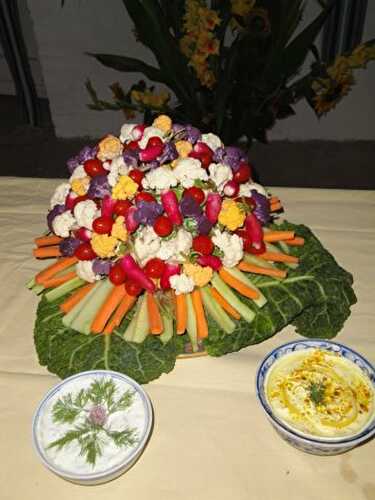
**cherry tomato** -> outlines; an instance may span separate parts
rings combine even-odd
[[[135,201],[138,202],[142,201],[151,202],[155,202],[156,200],[154,196],[149,193],[145,192],[139,192],[135,197]]]
[[[110,270],[109,274],[109,278],[111,282],[115,285],[119,285],[123,284],[126,280],[126,274],[124,270],[120,264],[115,264]]]
[[[98,176],[99,175],[103,175],[107,173],[106,168],[105,170],[102,163],[99,159],[95,158],[96,159],[91,159],[84,162],[84,169],[87,174],[92,177]]]
[[[184,190],[183,196],[188,196],[192,197],[198,204],[204,203],[203,202],[205,199],[205,195],[203,190],[197,187],[192,187]]]
[[[101,216],[100,216],[93,221],[93,229],[96,233],[101,234],[106,234],[110,233],[111,230],[113,225],[113,221],[111,217]]]
[[[243,161],[240,165],[239,169],[235,172],[233,176],[233,180],[240,184],[246,182],[250,179],[251,175],[251,169],[250,165],[244,162]]]
[[[114,213],[117,215],[121,216],[125,216],[128,210],[132,205],[130,201],[128,200],[118,200],[115,205],[114,208]]]
[[[132,296],[138,296],[141,292],[142,291],[142,287],[137,283],[133,281],[126,281],[125,284],[125,288],[127,293]]]
[[[135,150],[139,148],[138,143],[138,141],[131,141],[126,145],[126,149]]]
[[[169,218],[165,216],[159,216],[155,221],[153,227],[158,236],[165,237],[169,235],[172,231],[173,229],[173,225]]]
[[[199,235],[194,238],[193,241],[192,245],[194,250],[199,253],[203,255],[210,255],[212,252],[214,248],[214,244],[213,243],[209,237],[204,235]]]
[[[93,250],[90,243],[81,243],[76,249],[74,253],[75,256],[80,260],[92,260],[96,258],[96,254]]]
[[[158,136],[154,136],[149,139],[146,146],[146,150],[149,146],[158,146],[163,147],[164,144],[162,140]]]
[[[141,185],[142,180],[144,177],[144,173],[138,169],[134,169],[130,171],[128,175],[131,179],[139,185]]]
[[[152,258],[152,259],[148,261],[144,269],[145,272],[148,277],[153,278],[159,278],[161,277],[163,273],[165,268],[165,264],[161,259],[157,258]]]

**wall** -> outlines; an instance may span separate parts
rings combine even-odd
[[[27,0],[32,16],[44,78],[57,135],[61,137],[69,137],[86,135],[97,136],[110,132],[117,132],[123,120],[121,113],[109,112],[93,112],[85,106],[89,99],[83,83],[89,76],[101,97],[110,98],[108,85],[118,80],[126,87],[142,76],[136,74],[130,75],[116,72],[103,67],[93,59],[85,55],[85,52],[99,52],[131,55],[152,62],[152,54],[135,41],[131,23],[120,0],[105,2],[98,0],[67,0],[65,7],[61,9],[59,0]],[[358,73],[358,84],[348,98],[332,113],[319,121],[305,103],[299,103],[297,107],[297,116],[278,123],[271,133],[271,138],[295,140],[327,139],[338,140],[363,139],[370,140],[375,139],[375,100],[373,96],[375,85],[375,63],[366,71]],[[375,37],[375,2],[370,2],[365,35],[365,39]],[[314,9],[312,0],[306,18],[311,18]]]

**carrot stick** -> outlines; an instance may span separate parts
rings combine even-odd
[[[279,202],[275,202],[277,203],[271,203],[270,207],[270,211],[273,212],[275,212],[279,210],[283,209],[283,207],[281,203]]]
[[[291,255],[285,254],[281,252],[265,252],[259,255],[260,258],[274,262],[299,263],[299,258]]]
[[[216,289],[216,288],[212,287],[211,289],[210,287],[210,292],[213,297],[216,301],[226,312],[234,318],[238,320],[241,318],[240,314],[232,307]]]
[[[284,240],[284,243],[291,246],[303,246],[305,242],[304,238],[295,236],[297,237],[290,240]]]
[[[269,198],[269,202],[271,205],[276,203],[280,202],[280,199],[276,196],[271,196],[271,198]]]
[[[241,294],[251,299],[257,299],[259,296],[258,292],[250,288],[236,278],[228,272],[221,268],[219,271],[220,277],[230,286],[236,290]]]
[[[187,307],[185,294],[181,294],[177,295],[175,293],[176,313],[176,332],[179,336],[185,332],[187,323]]]
[[[126,294],[123,298],[115,312],[110,320],[107,324],[103,331],[104,334],[111,334],[116,327],[120,325],[122,320],[126,314],[132,307],[136,301],[137,297]]]
[[[33,249],[33,254],[35,258],[43,259],[46,258],[57,257],[61,256],[61,254],[60,249],[58,245],[54,246],[39,247],[35,249]]]
[[[294,238],[294,231],[272,231],[264,233],[264,238],[263,238],[265,242],[275,242],[279,241],[290,240]]]
[[[150,333],[154,335],[158,335],[162,333],[164,328],[163,323],[159,309],[158,305],[153,294],[148,292],[146,294],[147,300],[147,304],[149,319]]]
[[[46,288],[54,288],[76,277],[78,275],[73,271],[67,273],[62,276],[57,277],[53,277],[49,279],[43,281],[42,285]]]
[[[195,315],[196,315],[197,333],[198,338],[208,338],[208,327],[203,306],[201,294],[199,289],[195,288],[191,294]]]
[[[105,326],[110,317],[121,301],[126,294],[125,287],[122,285],[113,287],[103,304],[98,311],[91,325],[90,329],[92,333],[102,333]]]
[[[51,265],[42,271],[37,274],[34,281],[38,284],[43,284],[43,281],[47,280],[52,277],[59,272],[75,264],[79,260],[75,257],[68,257],[64,258],[61,258],[57,260]]]
[[[65,313],[67,313],[87,295],[94,285],[94,283],[90,283],[80,288],[63,302],[60,306],[60,310]]]
[[[287,276],[287,272],[283,270],[276,269],[270,268],[265,268],[245,262],[244,263],[243,261],[239,263],[237,267],[241,270],[247,272],[275,277],[281,278],[285,278]]]
[[[35,239],[34,241],[37,246],[37,247],[41,247],[53,245],[57,245],[64,239],[60,237],[55,235],[51,235],[49,236],[44,236],[36,238]]]

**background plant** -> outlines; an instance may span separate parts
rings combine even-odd
[[[110,86],[113,96],[113,102],[102,101],[97,95],[90,81],[86,84],[92,100],[90,107],[96,110],[122,110],[129,119],[137,112],[144,113],[146,122],[152,119],[153,115],[164,112],[172,116],[173,120],[192,124],[203,130],[218,133],[225,143],[234,143],[245,136],[250,146],[253,139],[267,143],[267,132],[277,121],[295,114],[294,104],[305,98],[317,115],[321,116],[331,110],[350,90],[354,82],[353,70],[365,67],[375,56],[373,41],[360,45],[351,54],[342,54],[334,61],[324,61],[314,43],[336,1],[319,1],[321,11],[313,21],[298,32],[306,3],[302,0],[123,0],[123,4],[134,24],[136,39],[154,53],[158,66],[153,66],[128,55],[90,54],[105,66],[124,72],[142,72],[149,81],[166,86],[173,94],[165,90],[157,91],[143,81],[137,82],[126,91],[116,82]],[[314,58],[306,74],[299,74],[304,63],[311,53]]]

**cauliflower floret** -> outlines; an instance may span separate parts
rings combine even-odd
[[[96,281],[100,279],[100,275],[95,274],[93,270],[93,261],[79,261],[76,266],[76,272],[78,277],[90,283],[94,283]]]
[[[206,144],[214,151],[218,148],[222,146],[222,142],[220,138],[216,135],[212,133],[208,133],[206,134],[202,134],[200,141]]]
[[[92,200],[85,200],[76,204],[74,208],[74,215],[76,219],[77,223],[80,227],[84,227],[91,230],[94,219],[98,217],[100,213],[95,202]]]
[[[108,177],[108,182],[111,187],[114,187],[117,183],[120,175],[127,175],[129,168],[124,161],[124,160],[121,154],[119,156],[113,159],[111,164],[110,165]]]
[[[174,275],[169,278],[170,283],[171,287],[175,290],[176,295],[184,294],[189,293],[194,290],[194,283],[193,279],[187,276],[183,273],[179,274],[181,275]]]
[[[139,140],[138,144],[141,149],[142,149],[146,148],[148,141],[151,137],[159,137],[164,143],[165,139],[165,137],[164,139],[165,134],[162,130],[156,127],[152,126],[145,128],[142,138]]]
[[[138,232],[135,241],[134,247],[136,256],[139,262],[143,265],[157,254],[160,248],[160,239],[151,226],[146,226]]]
[[[239,196],[246,196],[250,197],[251,195],[251,191],[254,190],[263,195],[267,197],[268,196],[265,188],[259,184],[257,183],[253,183],[247,182],[249,183],[240,184]]]
[[[73,180],[83,178],[87,176],[87,174],[85,170],[83,165],[78,165],[73,172],[69,179],[70,184]]]
[[[92,248],[97,255],[102,258],[106,258],[114,256],[116,253],[116,249],[118,245],[119,241],[114,237],[107,234],[101,234],[93,233],[91,240],[91,244]]]
[[[148,172],[142,181],[142,185],[144,189],[154,189],[160,191],[170,188],[172,186],[176,186],[178,182],[174,172],[167,166],[162,166]]]
[[[163,260],[170,260],[180,262],[184,262],[186,259],[185,254],[189,254],[190,250],[192,246],[192,234],[182,228],[178,230],[177,235],[173,238],[169,240],[161,242],[160,250],[156,256]]]
[[[133,130],[136,126],[136,124],[129,124],[125,123],[121,128],[120,135],[120,141],[123,143],[129,142],[129,141],[133,140],[132,133]]]
[[[177,160],[175,169],[172,171],[184,188],[189,188],[194,186],[194,180],[200,180],[204,181],[208,180],[208,176],[206,170],[202,168],[199,160],[192,158],[185,158]]]
[[[66,182],[61,184],[56,188],[54,193],[50,201],[50,206],[51,210],[55,205],[63,205],[65,204],[65,200],[70,190],[70,184]]]
[[[223,192],[223,189],[226,183],[233,178],[232,168],[220,163],[218,164],[213,163],[209,165],[210,178],[215,184],[219,192]]]
[[[69,237],[71,230],[76,226],[76,221],[70,211],[66,211],[59,215],[54,218],[52,222],[52,228],[54,233],[58,236],[65,238]]]
[[[243,255],[243,241],[239,236],[235,234],[231,234],[227,232],[222,232],[218,229],[215,229],[214,234],[212,238],[213,243],[224,253],[223,262],[223,266],[230,268],[236,266],[238,262],[242,259]]]
[[[184,271],[188,276],[192,278],[196,286],[202,287],[208,284],[211,279],[213,274],[213,269],[207,266],[205,267],[195,264],[188,262],[184,264]]]

